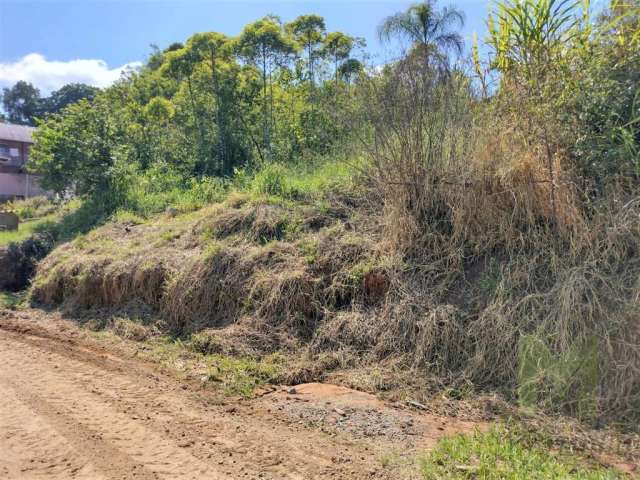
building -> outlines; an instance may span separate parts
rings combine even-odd
[[[48,194],[39,185],[39,176],[27,172],[25,166],[28,160],[30,147],[33,143],[32,134],[35,129],[31,127],[4,123],[0,123],[0,201],[19,199]]]

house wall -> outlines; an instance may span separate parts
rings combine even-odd
[[[0,139],[0,145],[6,146],[12,149],[16,149],[18,154],[17,156],[9,156],[8,162],[3,155],[0,159],[0,166],[21,167],[27,162],[28,158],[29,151],[30,145],[26,143]]]
[[[39,184],[39,176],[23,172],[22,168],[27,162],[31,144],[0,139],[0,145],[4,145],[10,148],[14,148],[18,150],[18,156],[10,156],[8,161],[0,160],[0,201],[2,201],[19,197],[25,198],[42,195],[49,195],[49,193],[41,188]]]
[[[42,195],[48,195],[49,193],[42,189],[39,184],[39,177],[35,175],[24,173],[0,173],[0,200],[12,199],[17,197],[21,197],[25,198]]]

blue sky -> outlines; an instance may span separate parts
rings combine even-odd
[[[144,60],[149,53],[151,43],[163,47],[175,41],[183,41],[195,32],[213,30],[236,36],[244,25],[269,13],[273,13],[288,21],[303,13],[317,13],[325,17],[328,30],[338,30],[367,39],[368,49],[381,62],[390,55],[388,49],[381,46],[375,37],[376,27],[384,17],[403,9],[413,2],[402,0],[335,0],[313,1],[279,0],[266,1],[252,0],[0,0],[0,86],[11,84],[18,79],[30,80],[46,92],[66,81],[85,81],[103,86],[116,79],[123,65]],[[467,23],[463,33],[469,42],[474,31],[484,36],[488,0],[456,0],[439,3],[456,5],[466,13]]]

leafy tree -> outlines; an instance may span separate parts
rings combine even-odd
[[[161,67],[164,61],[165,57],[167,53],[182,49],[185,46],[179,42],[174,42],[162,51],[157,45],[151,45],[152,52],[147,61],[146,67],[152,70],[156,70]]]
[[[352,37],[340,32],[331,32],[325,37],[323,45],[323,52],[325,55],[333,60],[334,66],[335,81],[338,82],[340,71],[341,62],[345,61],[349,56],[354,46],[354,39]]]
[[[6,113],[9,122],[27,125],[35,125],[35,119],[40,110],[40,93],[38,89],[30,83],[20,80],[12,88],[4,88],[2,94],[2,100],[3,108]]]
[[[281,25],[272,17],[266,17],[248,25],[244,28],[237,42],[237,50],[240,56],[261,70],[263,94],[263,145],[271,157],[271,132],[273,127],[271,118],[270,105],[273,99],[273,94],[268,95],[267,91],[274,71],[277,67],[285,64],[287,58],[295,52],[295,44],[285,36]]]
[[[231,165],[230,153],[230,135],[229,114],[233,107],[233,95],[235,80],[233,70],[227,67],[234,61],[231,41],[224,35],[215,32],[194,34],[187,42],[186,48],[191,49],[196,60],[206,65],[210,72],[210,87],[215,102],[214,109],[214,120],[217,127],[216,156],[219,164],[215,170],[219,173],[229,173]]]
[[[112,115],[106,101],[99,101],[92,103],[85,99],[70,105],[59,114],[54,114],[41,124],[35,133],[35,144],[31,151],[30,160],[30,168],[44,175],[42,182],[43,187],[60,193],[73,185],[77,193],[81,195],[107,191],[114,187],[120,176],[116,168],[117,159],[122,158],[124,141],[116,116]]]
[[[138,105],[129,105],[126,111],[127,117],[123,122],[127,124],[126,130],[128,149],[126,153],[130,164],[135,163],[140,169],[145,170],[159,164],[166,165],[177,171],[183,171],[185,164],[190,165],[190,156],[184,147],[185,141],[173,122],[175,115],[175,109],[173,103],[164,97],[155,97],[144,106]]]
[[[46,114],[57,113],[67,106],[80,100],[85,99],[92,101],[100,90],[95,87],[80,83],[71,83],[60,88],[59,90],[52,92],[50,96],[42,99],[39,109],[41,114]]]
[[[351,58],[342,63],[339,68],[339,74],[341,78],[349,84],[362,73],[364,72],[364,66],[359,60]]]
[[[452,51],[458,54],[462,52],[464,44],[462,37],[456,30],[461,29],[464,24],[464,14],[459,10],[453,7],[445,7],[440,10],[436,10],[436,0],[427,0],[421,3],[414,4],[405,11],[389,16],[383,21],[378,30],[379,40],[387,42],[395,38],[408,40],[412,45],[414,53],[428,60],[435,59],[441,66],[445,66],[447,59],[445,53]]]
[[[192,49],[186,48],[181,48],[167,53],[160,71],[162,74],[170,76],[177,84],[182,84],[186,86],[187,95],[191,112],[197,134],[195,153],[197,158],[196,164],[203,165],[206,161],[206,156],[204,118],[203,110],[199,102],[196,98],[196,94],[193,82],[193,77],[197,62],[197,57]]]
[[[23,81],[18,81],[13,87],[4,89],[2,96],[4,109],[7,113],[9,122],[35,126],[37,118],[59,112],[65,107],[82,99],[93,100],[100,89],[85,84],[77,83],[68,84],[55,91],[48,97],[41,97],[38,89],[30,83]]]
[[[286,29],[293,37],[304,49],[307,53],[308,80],[313,87],[315,80],[315,71],[314,67],[316,59],[321,52],[317,48],[322,44],[326,28],[324,19],[318,15],[310,14],[312,15],[302,15],[286,25]]]

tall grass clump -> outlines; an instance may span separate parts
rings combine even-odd
[[[299,163],[268,163],[251,172],[243,171],[235,178],[235,186],[242,191],[247,191],[257,197],[278,197],[285,200],[304,201],[311,202],[324,199],[333,195],[353,193],[356,185],[355,179],[358,175],[361,161],[357,158],[351,159],[340,158],[336,159],[321,158],[305,164]]]

